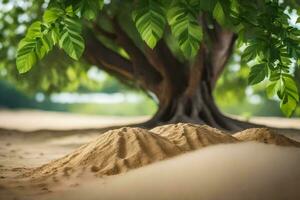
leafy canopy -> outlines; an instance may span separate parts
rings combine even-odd
[[[218,22],[222,27],[234,31],[238,37],[237,46],[242,52],[242,62],[247,63],[252,67],[247,82],[251,85],[257,84],[263,81],[267,81],[268,85],[266,89],[268,96],[272,98],[276,97],[281,100],[280,107],[285,115],[290,116],[299,102],[299,93],[293,77],[293,72],[300,63],[300,30],[296,27],[296,23],[300,22],[296,9],[300,12],[298,2],[291,0],[255,0],[251,1],[239,0],[163,0],[141,0],[135,1],[125,0],[131,4],[135,3],[131,11],[132,19],[141,38],[150,48],[154,48],[159,40],[163,37],[165,32],[170,29],[173,36],[186,59],[192,59],[197,53],[200,45],[210,45],[201,25],[201,17],[205,15]],[[30,70],[35,63],[57,46],[73,59],[77,60],[81,57],[84,50],[84,40],[82,35],[83,21],[96,21],[100,13],[110,9],[110,4],[119,0],[106,1],[102,0],[51,0],[41,20],[31,24],[26,35],[20,42],[18,47],[16,64],[20,73],[24,73]],[[294,18],[298,18],[295,22]]]

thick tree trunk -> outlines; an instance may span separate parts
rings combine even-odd
[[[207,83],[203,80],[201,80],[194,93],[192,94],[185,92],[178,96],[174,97],[165,104],[160,102],[158,106],[158,110],[151,120],[143,124],[143,126],[148,127],[153,127],[159,125],[182,122],[202,124],[206,124],[211,126],[217,128],[230,131],[238,131],[247,128],[254,127],[255,125],[248,123],[239,121],[228,117],[222,114],[216,105],[213,98],[212,93],[208,88]]]
[[[112,18],[111,22],[114,28],[114,32],[107,32],[103,30],[97,24],[95,30],[99,33],[115,42],[127,52],[131,59],[127,60],[105,46],[98,41],[96,37],[91,37],[87,40],[85,56],[87,61],[112,74],[121,79],[129,81],[135,82],[144,90],[155,94],[159,102],[158,110],[151,120],[141,126],[152,127],[161,124],[184,122],[188,122],[206,124],[218,128],[231,131],[235,131],[254,126],[253,125],[235,120],[223,115],[216,106],[212,93],[214,87],[218,78],[222,72],[226,64],[232,53],[233,46],[236,38],[234,34],[230,31],[222,30],[218,24],[214,24],[214,29],[208,28],[204,18],[200,21],[210,37],[209,47],[202,43],[197,55],[192,64],[179,62],[169,49],[166,43],[162,39],[154,49],[150,49],[145,45],[143,49],[137,46],[124,30],[116,18]]]
[[[197,56],[190,67],[182,67],[189,70],[186,72],[180,72],[179,75],[177,70],[171,70],[167,72],[168,76],[172,76],[177,77],[167,81],[160,83],[163,92],[156,93],[159,100],[159,107],[157,112],[150,121],[149,121],[143,125],[150,127],[160,124],[176,123],[181,122],[187,122],[205,124],[221,129],[231,131],[236,131],[255,126],[254,124],[247,123],[232,119],[222,114],[216,105],[212,93],[217,80],[231,55],[235,37],[231,32],[222,31],[218,33],[219,35],[214,39],[216,40],[215,45],[209,48],[202,44]],[[162,47],[160,43],[155,51],[158,52]],[[159,63],[157,61],[152,63]]]
[[[173,82],[171,87],[167,84],[164,85],[164,91],[172,91],[173,88],[179,88],[185,85],[185,89],[177,90],[176,95],[173,93],[158,93],[157,96],[160,101],[158,110],[151,120],[145,123],[144,126],[149,127],[155,126],[159,124],[165,124],[183,122],[188,122],[192,123],[205,124],[221,129],[231,131],[237,131],[246,128],[253,127],[253,125],[245,122],[240,122],[236,120],[229,118],[221,113],[215,103],[212,92],[216,79],[213,75],[211,63],[207,56],[206,47],[202,47],[198,55],[194,64],[190,68],[189,74],[182,76],[181,81],[178,86]],[[185,79],[187,83],[184,82]]]

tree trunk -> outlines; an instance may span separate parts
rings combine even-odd
[[[151,120],[143,124],[143,126],[148,127],[153,127],[159,125],[174,123],[184,122],[188,123],[205,124],[217,128],[229,131],[238,131],[247,128],[254,127],[255,125],[246,122],[242,122],[228,117],[222,114],[216,105],[213,98],[212,93],[208,88],[207,83],[202,79],[193,94],[189,94],[185,92],[181,95],[173,98],[166,104],[159,103],[158,110]]]
[[[193,63],[189,66],[183,66],[179,67],[176,64],[173,70],[166,71],[169,78],[162,78],[167,81],[160,83],[161,89],[155,93],[159,101],[159,105],[158,110],[151,120],[145,123],[144,126],[149,127],[155,126],[159,124],[163,124],[183,122],[188,122],[202,124],[206,124],[221,129],[231,131],[238,131],[247,128],[257,126],[253,124],[232,119],[222,114],[216,105],[213,96],[213,89],[227,62],[231,55],[235,37],[233,33],[225,31],[221,31],[216,35],[214,37],[215,42],[213,46],[209,48],[204,44],[201,44],[201,47]],[[155,50],[149,52],[158,54],[165,59],[171,57],[163,54],[162,53],[162,49],[166,49],[164,43],[160,42]],[[152,61],[152,64],[159,65],[159,61],[156,60],[156,62]],[[169,62],[162,66],[166,66],[175,64]],[[186,71],[180,71],[178,74],[178,69],[189,69]],[[159,60],[159,57],[154,57],[152,54],[152,58],[155,58]]]
[[[86,50],[84,56],[87,61],[110,73],[123,80],[134,82],[140,86],[143,90],[153,93],[157,98],[159,103],[157,112],[150,121],[141,124],[141,126],[150,127],[163,124],[183,122],[189,122],[209,125],[218,128],[231,131],[235,131],[254,126],[252,124],[238,121],[223,115],[216,106],[212,93],[217,80],[231,55],[236,37],[232,32],[226,30],[222,30],[218,24],[214,24],[214,29],[208,28],[204,18],[201,22],[203,27],[210,34],[210,45],[208,46],[202,43],[197,55],[192,63],[182,63],[174,56],[166,43],[162,39],[153,50],[144,45],[143,50],[137,46],[124,30],[116,18],[112,18],[111,22],[114,28],[114,32],[108,32],[103,30],[97,24],[95,30],[100,34],[115,42],[127,52],[131,59],[127,60],[105,46],[99,42],[95,36],[89,37],[86,44]]]
[[[184,90],[179,90],[175,93],[158,93],[157,96],[159,100],[158,110],[151,120],[143,124],[146,127],[152,127],[158,125],[173,123],[185,122],[201,124],[206,124],[216,128],[231,131],[238,131],[245,128],[253,127],[253,124],[238,121],[230,118],[222,114],[216,105],[212,94],[216,79],[213,75],[211,63],[204,46],[200,50],[195,62],[190,68],[189,74],[183,74],[181,80],[183,80],[176,85],[173,81],[171,88],[169,84],[165,84],[163,91],[172,91],[173,88],[179,88],[183,85],[186,86]],[[183,82],[187,80],[187,84]]]

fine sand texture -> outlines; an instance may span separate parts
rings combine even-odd
[[[13,129],[25,131],[31,131],[43,129],[52,130],[63,130],[86,129],[97,129],[105,127],[125,125],[133,123],[140,123],[145,121],[151,117],[149,116],[139,116],[135,117],[121,116],[108,116],[88,115],[69,113],[48,111],[32,110],[14,110],[0,109],[0,128],[5,129]]]
[[[255,141],[264,143],[269,144],[274,144],[284,146],[291,146],[300,147],[300,143],[285,136],[278,133],[271,129],[267,128],[250,128],[252,129],[247,129],[243,131],[236,133],[233,135],[234,137],[241,141]]]
[[[245,142],[247,143],[224,144],[212,146],[189,153],[167,160],[150,165],[116,176],[111,176],[104,179],[87,178],[80,182],[75,180],[68,184],[80,183],[77,187],[56,192],[52,192],[47,195],[40,195],[41,199],[54,200],[64,196],[64,200],[76,200],[87,199],[96,200],[100,199],[111,200],[187,200],[200,200],[198,199],[210,200],[296,200],[300,199],[300,172],[299,168],[300,164],[300,148],[284,147],[253,142]]]
[[[196,150],[207,146],[219,144],[235,143],[245,141],[256,141],[271,144],[286,146],[291,146],[300,147],[299,143],[284,136],[276,133],[268,129],[249,129],[231,136],[231,135],[205,125],[198,125],[186,123],[180,123],[167,125],[157,127],[149,131],[145,129],[125,127],[108,131],[100,135],[93,141],[80,147],[73,152],[59,159],[55,160],[40,167],[29,170],[23,176],[41,180],[47,177],[68,176],[72,174],[79,176],[86,171],[90,171],[99,176],[119,174],[137,168],[184,153],[188,151]]]
[[[47,135],[23,134],[0,134],[0,199],[54,199],[113,199],[172,199],[176,200],[197,199],[287,199],[300,199],[300,164],[300,143],[285,136],[273,130],[264,128],[256,129],[248,129],[232,135],[205,125],[181,123],[160,126],[150,130],[126,127],[111,130],[104,133],[95,131],[88,134]]]
[[[141,167],[145,165],[177,155],[181,153],[180,149],[174,144],[165,138],[144,129],[124,127],[122,128],[109,131],[101,135],[95,140],[87,144],[82,146],[73,152],[60,159],[54,161],[35,169],[31,173],[25,174],[34,178],[39,178],[62,173],[66,174],[74,172],[89,170],[99,176],[119,174],[119,173],[126,172],[131,169]]]

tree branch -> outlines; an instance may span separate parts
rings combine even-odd
[[[116,35],[116,34],[109,32],[105,30],[95,22],[93,24],[93,29],[98,33],[110,39],[115,40],[117,36]]]
[[[179,71],[179,73],[186,71],[182,63],[180,63],[178,59],[175,57],[171,51],[168,46],[162,38],[161,40],[159,40],[156,46],[153,50],[151,49],[146,45],[145,46],[146,52],[146,56],[151,64],[154,66],[158,65],[162,65],[162,68],[157,68],[157,70],[164,74],[171,72],[175,71],[173,70]],[[159,61],[161,64],[156,63]],[[181,73],[181,77],[182,79],[182,75]]]
[[[152,92],[156,93],[158,92],[157,88],[159,84],[162,80],[162,78],[159,72],[150,64],[145,56],[141,50],[136,46],[132,40],[122,28],[119,23],[116,17],[115,19],[112,19],[113,26],[115,30],[116,36],[117,34],[116,42],[125,49],[128,54],[129,55],[133,65],[134,73],[136,75],[136,79],[138,80],[141,85],[147,85],[147,86]]]
[[[146,44],[144,44],[145,54],[149,62],[161,75],[163,79],[161,83],[159,92],[157,96],[160,102],[160,107],[164,107],[169,104],[172,100],[182,94],[187,84],[187,75],[185,71],[186,69],[174,56],[164,41],[165,40],[160,40],[154,49],[149,48]]]
[[[96,37],[90,34],[86,41],[86,49],[83,56],[90,63],[97,66],[97,67],[102,68],[111,72],[118,76],[127,80],[134,80],[134,74],[133,70],[132,63],[115,52],[109,49],[96,39]]]
[[[226,64],[233,52],[234,43],[235,43],[237,36],[232,32],[228,30],[222,29],[219,25],[215,25],[216,29],[216,41],[214,41],[211,52],[212,75],[212,79],[213,87],[222,72]]]
[[[199,84],[200,84],[202,79],[205,78],[209,78],[207,77],[203,77],[205,72],[206,71],[204,70],[209,68],[209,66],[206,66],[206,48],[204,44],[203,43],[200,45],[200,49],[199,49],[194,62],[190,68],[190,72],[188,86],[186,91],[187,96],[191,96],[197,93],[195,91],[199,88]]]
[[[212,45],[209,51],[210,56],[210,60],[209,64],[211,69],[209,75],[212,76],[211,83],[211,87],[213,88],[218,78],[222,72],[227,62],[232,54],[235,41],[237,37],[234,33],[221,27],[217,22],[216,20],[212,19],[211,18],[212,24],[211,23],[212,28],[208,23],[208,20],[209,16],[205,13],[203,14],[202,14],[199,20],[202,25],[204,30],[207,34],[210,41]]]
[[[148,59],[151,64],[151,65],[156,67],[157,71],[159,71],[165,80],[170,86],[169,88],[175,90],[171,92],[175,95],[181,93],[186,86],[187,84],[187,67],[183,65],[185,64],[180,63],[170,50],[169,48],[163,39],[161,39],[158,43],[154,49],[150,49],[146,44],[145,46],[145,50],[147,59]]]

